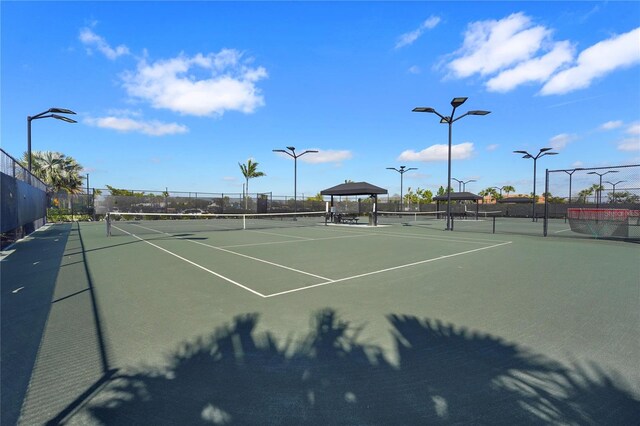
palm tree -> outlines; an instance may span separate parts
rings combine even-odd
[[[498,194],[495,188],[486,188],[478,193],[478,195],[482,196],[483,198],[489,196],[490,196],[490,202],[491,200],[492,199],[496,199],[498,198]]]
[[[49,187],[49,191],[53,193],[64,191],[73,194],[82,192],[83,176],[80,174],[83,168],[74,158],[58,152],[46,151],[32,151],[32,173],[41,180]],[[24,153],[21,163],[28,164],[28,154]]]
[[[257,171],[257,167],[259,163],[255,162],[251,159],[247,159],[247,164],[238,163],[242,173],[245,178],[246,182],[245,191],[246,189],[245,196],[245,210],[247,209],[248,197],[247,198],[249,186],[249,179],[265,176],[267,175],[261,171]]]
[[[595,188],[592,187],[581,190],[578,194],[578,203],[587,203],[587,198],[594,193],[594,189]],[[597,187],[599,185],[593,185]]]
[[[514,187],[510,185],[506,185],[502,187],[502,190],[506,192],[506,193],[508,197],[509,193],[514,192],[516,191]]]

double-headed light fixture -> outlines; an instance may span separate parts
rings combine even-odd
[[[469,111],[459,116],[454,118],[456,109],[464,103],[469,98],[465,97],[456,97],[451,101],[451,105],[453,108],[450,116],[445,116],[441,114],[433,108],[429,107],[417,107],[412,110],[414,112],[434,113],[440,117],[440,123],[447,124],[449,129],[448,134],[448,169],[447,192],[447,221],[446,230],[451,230],[450,222],[451,190],[451,161],[452,139],[452,127],[453,123],[466,116],[471,115],[476,115],[481,116],[489,114],[491,111],[477,110]]]
[[[28,164],[28,171],[31,172],[32,168],[32,161],[31,138],[31,123],[33,120],[45,118],[52,118],[56,119],[61,120],[68,123],[77,123],[77,121],[65,116],[58,114],[71,114],[75,115],[76,113],[68,109],[60,108],[51,108],[46,111],[40,113],[33,116],[27,116],[27,132],[28,144],[27,148]]]
[[[401,211],[404,211],[403,204],[404,206],[403,199],[403,174],[411,170],[417,170],[417,168],[407,168],[404,165],[399,167],[399,169],[392,167],[387,167],[387,169],[392,170],[393,170],[399,173],[401,178],[400,189],[400,201]]]
[[[521,158],[529,159],[533,159],[534,163],[533,176],[533,182],[532,215],[532,221],[535,222],[536,220],[535,212],[536,202],[536,163],[538,159],[543,156],[550,155],[557,155],[558,153],[554,152],[550,152],[552,148],[543,148],[539,150],[538,154],[534,156],[526,151],[522,150],[512,151],[515,153],[520,154],[524,154]]]
[[[618,171],[616,170],[609,170],[609,171],[602,173],[601,173],[594,171],[589,172],[586,174],[594,174],[599,176],[599,184],[596,195],[596,208],[599,208],[601,201],[602,182],[602,177],[607,174],[612,173],[618,173]],[[614,186],[614,190],[615,192],[615,188]]]
[[[286,154],[294,159],[294,212],[297,212],[297,158],[302,156],[308,153],[317,153],[320,151],[314,150],[306,150],[299,154],[295,154],[295,147],[291,146],[286,147],[287,150],[279,149],[273,149],[272,152],[278,152]]]

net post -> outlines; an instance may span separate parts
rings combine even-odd
[[[106,231],[107,237],[110,237],[111,235],[111,221],[110,212],[107,212],[105,220],[106,222]]]
[[[449,216],[450,222],[450,230],[453,231],[454,229],[454,216],[451,212]]]
[[[244,214],[242,215],[243,221],[243,230],[246,230],[247,229],[246,224],[246,214]]]
[[[549,192],[549,170],[548,167],[545,171],[545,187],[544,198],[545,200],[544,209],[543,232],[543,236],[546,237],[548,232],[549,205],[549,196],[548,198]]]
[[[493,221],[492,228],[492,233],[495,234],[495,228],[496,220],[496,216],[494,216],[492,217]]]

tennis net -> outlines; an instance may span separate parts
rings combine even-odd
[[[176,213],[133,213],[109,212],[106,216],[107,236],[132,234],[136,235],[157,233],[162,234],[178,235],[187,233],[240,230],[286,228],[291,227],[304,227],[322,225],[326,225],[326,212],[274,213],[252,214],[198,214]]]
[[[440,220],[444,220],[446,217],[446,211],[422,212],[392,212],[382,211],[377,213],[378,224],[400,224],[408,226],[411,225],[428,225]]]

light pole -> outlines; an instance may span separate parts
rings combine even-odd
[[[609,170],[609,171],[602,173],[594,172],[596,171],[589,172],[586,174],[594,174],[599,176],[599,186],[597,192],[597,203],[596,208],[599,208],[599,206],[601,199],[602,180],[602,176],[603,176],[609,173],[616,173],[619,171],[613,170]]]
[[[569,204],[571,203],[572,189],[572,174],[576,172],[578,170],[582,170],[581,168],[577,168],[571,171],[563,170],[563,171],[569,175],[569,198],[568,202]]]
[[[472,182],[476,182],[476,180],[472,180],[474,179],[462,182],[463,187],[462,190],[464,192],[466,192],[466,184]]]
[[[403,205],[403,175],[408,171],[413,170],[417,170],[417,168],[406,168],[406,166],[401,166],[397,169],[392,167],[387,167],[387,169],[392,170],[394,170],[400,173],[401,180],[400,191],[400,210],[404,212]]]
[[[499,191],[500,198],[501,196],[502,198],[502,193],[503,187],[490,187],[490,189],[495,189]]]
[[[46,111],[40,113],[33,116],[27,116],[27,131],[28,145],[27,149],[28,163],[28,170],[30,173],[32,169],[31,130],[31,124],[32,120],[40,119],[45,118],[53,118],[64,121],[70,123],[78,123],[74,120],[65,116],[57,115],[60,114],[77,114],[69,109],[59,108],[51,108]]]
[[[459,188],[459,192],[462,192],[462,185],[463,181],[461,180],[459,180],[455,178],[450,178],[453,180],[457,182],[458,182]]]
[[[613,188],[612,199],[612,200],[615,204],[615,189],[618,184],[627,181],[622,180],[620,181],[616,181],[618,182],[613,183],[609,181],[605,181],[605,183],[611,184]]]
[[[279,149],[275,149],[271,151],[275,152],[279,152],[284,153],[288,155],[294,159],[294,212],[297,212],[297,158],[302,156],[308,153],[317,153],[317,150],[306,150],[299,154],[295,154],[295,147],[290,146],[285,148],[290,151]]]
[[[535,214],[536,198],[536,165],[537,159],[543,156],[548,155],[556,155],[559,153],[553,152],[548,152],[553,148],[542,148],[536,156],[531,155],[526,151],[518,150],[513,153],[524,154],[522,158],[529,159],[529,158],[533,159],[534,163],[533,188],[532,213],[532,221],[535,222],[536,220]]]
[[[448,169],[447,192],[447,221],[446,230],[451,230],[450,221],[451,191],[451,161],[452,139],[452,127],[453,123],[468,115],[486,115],[490,113],[490,111],[476,110],[469,111],[455,118],[454,117],[456,109],[468,99],[467,97],[457,97],[452,99],[451,104],[452,108],[452,112],[450,116],[444,116],[431,107],[417,107],[412,110],[414,112],[418,112],[433,113],[437,115],[441,118],[440,123],[444,123],[448,124]]]

